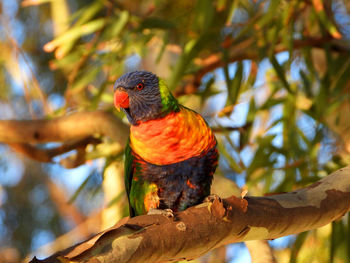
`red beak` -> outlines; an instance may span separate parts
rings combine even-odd
[[[120,111],[120,108],[128,108],[129,106],[129,97],[127,93],[128,92],[117,90],[114,94],[114,104],[116,108]]]

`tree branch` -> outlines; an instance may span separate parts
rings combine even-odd
[[[246,39],[248,40],[243,41],[243,47],[239,44],[231,49],[228,61],[222,60],[222,53],[213,54],[202,60],[197,60],[197,64],[201,67],[194,75],[191,80],[179,89],[175,90],[174,95],[179,96],[184,94],[193,93],[199,88],[202,79],[204,75],[216,69],[224,66],[227,62],[231,63],[244,60],[256,60],[260,58],[260,54],[258,48],[249,48],[249,46],[255,42],[251,39]],[[348,53],[349,49],[345,46],[341,46],[334,38],[330,36],[324,37],[312,37],[294,41],[293,46],[294,50],[295,50],[307,47],[314,48],[322,48],[325,44],[329,44],[331,50],[337,52],[341,52]],[[282,44],[277,44],[273,52],[275,54],[288,50],[288,47]],[[229,48],[233,41],[231,38],[230,40],[223,42],[224,48]]]
[[[102,111],[94,111],[92,112],[81,112],[49,120],[0,120],[0,142],[5,143],[34,143],[57,142],[62,142],[80,139],[97,134],[104,135],[109,137],[122,145],[125,145],[129,131],[129,127],[111,113]]]
[[[58,147],[46,149],[39,148],[27,143],[10,143],[8,144],[11,148],[17,152],[21,153],[32,159],[42,162],[52,162],[54,157],[70,151],[74,150],[78,148],[84,148],[89,144],[97,144],[101,143],[101,140],[90,136],[85,138],[73,141],[63,144]]]
[[[277,263],[277,261],[275,257],[274,256],[272,248],[270,246],[266,240],[252,240],[250,241],[246,241],[245,244],[249,251],[251,258],[251,262],[254,263]]]
[[[86,162],[86,153],[85,149],[88,144],[98,144],[102,141],[92,136],[97,135],[104,135],[116,141],[123,148],[126,144],[129,132],[129,127],[111,113],[102,111],[95,111],[93,112],[81,112],[49,120],[0,120],[0,143],[6,143],[14,150],[27,156],[28,157],[41,162],[52,162],[54,157],[73,150],[77,150],[77,153],[61,160],[60,164],[67,168],[74,168]],[[31,144],[43,143],[48,142],[64,142],[61,146],[49,149],[39,148]]]
[[[233,196],[226,199],[214,198],[212,202],[207,202],[175,214],[174,219],[159,215],[145,215],[132,218],[124,218],[116,226],[109,229],[80,244],[57,253],[46,259],[40,260],[34,258],[31,262],[138,262],[164,262],[196,258],[217,247],[231,243],[252,240],[272,239],[317,228],[329,223],[343,216],[350,208],[350,165],[305,188],[288,193],[265,197],[246,197],[242,199]]]

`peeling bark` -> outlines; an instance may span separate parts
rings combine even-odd
[[[175,214],[174,219],[159,215],[145,215],[132,218],[124,218],[115,226],[78,245],[57,253],[44,260],[33,259],[32,262],[168,262],[196,258],[220,246],[241,241],[272,239],[313,229],[320,227],[341,217],[350,210],[350,165],[333,173],[327,177],[308,187],[288,193],[265,197],[250,197],[238,198],[233,196],[225,199],[217,198],[210,202],[204,203]]]

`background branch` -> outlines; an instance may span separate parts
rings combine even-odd
[[[104,135],[114,140],[124,146],[128,137],[129,130],[128,125],[125,124],[111,113],[102,111],[94,111],[92,112],[81,112],[49,120],[0,120],[0,142],[7,143],[34,143],[57,142],[63,142],[72,140],[76,140],[80,138],[85,138],[92,135]]]
[[[276,259],[274,256],[272,248],[271,248],[266,240],[253,240],[249,241],[246,241],[245,244],[249,251],[251,258],[252,263],[277,263]]]
[[[36,147],[30,144],[26,143],[9,143],[8,145],[14,150],[19,153],[21,153],[32,159],[42,162],[52,162],[54,157],[73,150],[80,148],[84,149],[89,144],[97,144],[101,143],[101,140],[90,136],[85,138],[78,140],[73,141],[63,144],[58,147],[46,149]]]
[[[231,48],[229,58],[227,61],[224,60],[221,53],[211,55],[205,58],[206,59],[197,60],[197,63],[201,68],[193,74],[193,76],[189,82],[175,90],[174,94],[177,96],[194,93],[199,88],[201,81],[205,74],[213,71],[218,68],[224,67],[228,63],[233,63],[238,61],[247,60],[258,60],[261,56],[260,51],[256,48],[252,47],[253,41],[250,39],[244,41],[244,47],[239,47]],[[339,41],[330,36],[324,37],[312,37],[300,40],[294,40],[293,47],[295,49],[299,49],[307,47],[316,48],[323,48],[323,45],[328,44],[331,50],[335,52],[341,53],[345,53],[349,52],[348,47],[341,45]],[[288,51],[288,47],[282,44],[279,44],[274,49],[273,54],[277,54],[284,51]],[[224,48],[229,48],[232,43],[233,43],[233,39],[230,39],[223,43]]]

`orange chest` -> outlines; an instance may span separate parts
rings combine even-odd
[[[130,146],[134,152],[148,162],[153,164],[162,165],[170,164],[186,160],[186,159],[204,154],[216,144],[216,140],[211,130],[200,115],[188,109],[182,109],[178,112],[169,114],[163,118],[144,122],[136,126],[131,126],[130,133]]]

